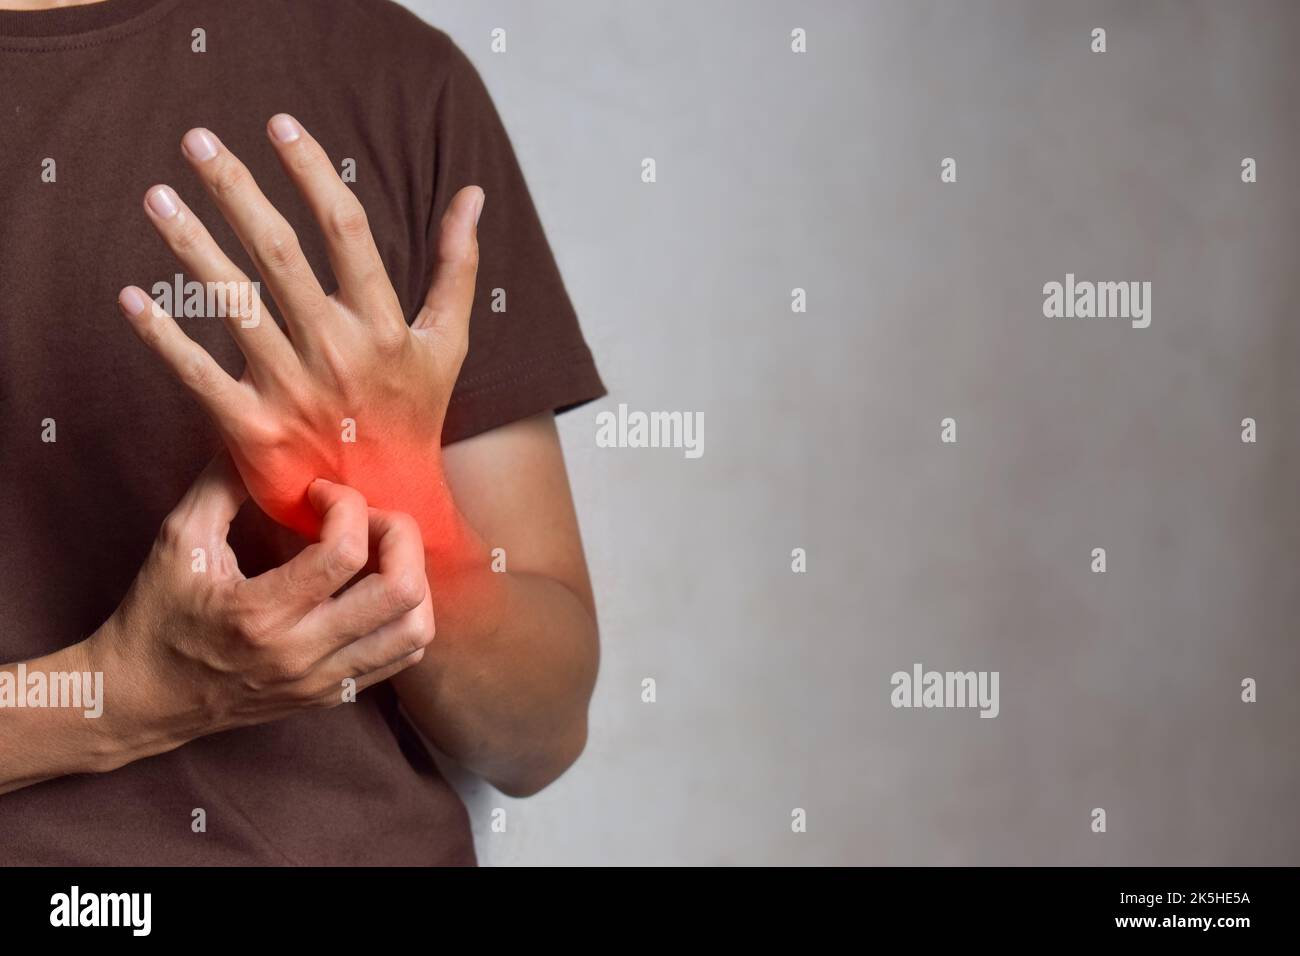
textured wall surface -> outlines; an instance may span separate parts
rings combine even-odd
[[[484,863],[1300,864],[1297,622],[1300,618],[1296,268],[1300,7],[1292,3],[1142,2],[431,2],[407,1],[420,16],[451,34],[478,65],[504,117],[612,396],[561,420],[601,612],[603,657],[587,754],[559,783],[524,802],[464,780]],[[680,450],[597,447],[596,415],[623,402],[633,409],[704,413],[704,455],[690,460]],[[924,669],[999,672],[999,713],[891,706],[891,674]],[[1151,282],[1149,328],[1121,318],[1046,318],[1043,285],[1081,280]],[[807,549],[807,573],[792,573],[792,548]],[[807,53],[791,51],[792,29],[806,29]],[[491,52],[492,29],[506,30],[507,52]],[[792,312],[793,288],[806,289],[807,312]],[[956,160],[956,182],[941,182],[942,159]],[[956,421],[956,442],[940,441],[943,418]],[[495,807],[506,809],[506,833],[490,829]],[[1256,160],[1258,182],[1243,183],[1244,158]],[[656,159],[657,181],[642,182],[644,158]],[[1106,29],[1106,52],[1093,52],[1093,28]],[[1243,418],[1256,420],[1257,441],[1243,442]],[[1242,701],[1245,678],[1257,680],[1257,701]],[[656,681],[656,702],[642,702],[644,679]],[[794,809],[806,811],[806,833],[792,830]]]

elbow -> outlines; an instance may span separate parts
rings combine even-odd
[[[533,732],[525,735],[526,745],[514,748],[514,757],[496,775],[484,774],[488,781],[505,795],[516,799],[533,796],[552,784],[572,766],[584,752],[588,739],[588,712],[599,665],[599,640],[595,618],[589,614],[577,658],[567,672],[572,676],[561,698],[569,702],[557,708],[555,719],[541,722],[545,728],[530,720]],[[517,720],[515,731],[524,731]]]
[[[532,796],[542,791],[560,777],[578,760],[586,747],[588,730],[585,712],[570,728],[548,741],[540,743],[526,759],[518,761],[514,767],[489,779],[493,786],[508,797],[519,799]]]

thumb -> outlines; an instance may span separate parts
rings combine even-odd
[[[467,186],[458,191],[452,199],[441,221],[436,262],[433,272],[432,283],[422,308],[412,325],[416,329],[437,329],[462,342],[467,337],[479,259],[477,233],[477,225],[485,199],[484,191],[476,186]]]
[[[224,538],[230,524],[248,497],[248,492],[228,451],[224,449],[206,466],[182,499],[173,513],[197,524],[204,531]]]

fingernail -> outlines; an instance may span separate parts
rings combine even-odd
[[[272,134],[276,140],[282,143],[292,143],[300,137],[300,129],[296,121],[287,114],[278,114],[270,120],[270,127]]]
[[[178,213],[178,206],[174,195],[169,187],[163,186],[158,186],[147,195],[147,203],[152,211],[161,219],[170,219]]]
[[[189,131],[183,138],[182,143],[184,151],[192,158],[197,161],[207,161],[216,155],[218,151],[217,141],[211,133],[201,127]]]
[[[480,188],[480,193],[477,202],[477,206],[475,214],[475,226],[477,226],[482,213],[485,201],[485,194]]]
[[[138,316],[143,312],[147,304],[144,296],[136,289],[128,286],[119,293],[119,302],[130,316]]]

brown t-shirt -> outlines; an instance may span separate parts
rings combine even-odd
[[[265,140],[265,121],[276,112],[291,112],[307,126],[339,165],[355,161],[354,184],[409,319],[428,288],[438,219],[457,188],[479,183],[488,196],[479,229],[481,261],[468,355],[446,421],[446,443],[528,416],[589,401],[604,392],[505,133],[479,76],[447,37],[386,0],[105,0],[95,4],[34,13],[0,12],[0,661],[14,663],[82,640],[112,613],[137,571],[162,520],[220,444],[206,417],[121,319],[114,300],[122,285],[170,281],[181,270],[140,210],[144,191],[157,181],[175,185],[230,255],[252,277],[253,266],[179,154],[179,139],[192,126],[210,127],[249,166],[267,196],[290,220],[327,292],[335,286],[317,229]],[[0,797],[0,864],[442,864],[475,862],[465,808],[435,768],[385,685],[363,693],[357,703],[201,739],[109,774],[66,777]],[[272,562],[263,517],[250,505],[241,516],[234,543],[246,574]],[[219,320],[181,319],[187,332],[236,374],[243,360]],[[206,810],[206,834],[191,831],[194,809]],[[505,289],[506,312],[493,312],[493,289]],[[55,420],[55,442],[42,441],[45,419]]]

